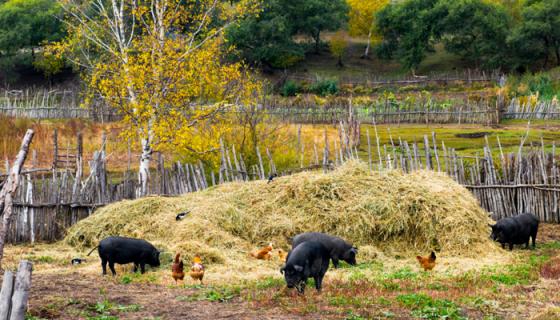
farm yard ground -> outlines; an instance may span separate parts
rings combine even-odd
[[[505,264],[457,273],[451,273],[437,268],[431,273],[420,272],[413,259],[397,260],[390,264],[379,261],[362,262],[355,267],[344,266],[338,270],[329,269],[322,294],[318,295],[311,289],[302,298],[284,289],[285,285],[280,274],[242,282],[213,282],[211,266],[207,284],[200,286],[187,279],[184,284],[175,285],[168,273],[169,265],[165,263],[160,269],[148,271],[145,275],[126,273],[127,266],[117,269],[117,277],[101,277],[98,259],[95,255],[82,266],[69,266],[69,259],[76,253],[73,248],[58,244],[39,244],[35,246],[9,246],[6,265],[14,264],[21,258],[33,260],[35,267],[30,302],[29,319],[284,319],[410,319],[414,318],[437,319],[446,316],[450,319],[547,319],[558,319],[560,275],[545,271],[552,260],[560,264],[560,225],[542,225],[536,250],[515,249],[511,261]]]

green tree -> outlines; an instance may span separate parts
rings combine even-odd
[[[304,0],[300,1],[286,0],[282,0],[284,5],[282,10],[286,10],[289,18],[293,23],[296,31],[309,36],[314,40],[315,46],[315,52],[319,52],[320,46],[320,36],[322,31],[335,31],[340,29],[346,23],[348,18],[349,8],[345,0]]]
[[[262,12],[258,16],[250,17],[229,27],[226,33],[226,40],[235,47],[237,57],[256,65],[267,68],[286,68],[304,58],[305,51],[302,45],[294,41],[294,37],[298,34],[304,34],[310,36],[315,41],[315,50],[319,51],[321,31],[330,30],[338,30],[346,23],[348,8],[344,0],[307,0],[303,1],[283,0],[268,0],[263,2]]]
[[[22,66],[28,67],[37,62],[35,53],[44,43],[60,39],[63,35],[63,25],[57,17],[61,14],[61,9],[56,0],[8,0],[0,4],[0,70],[4,81],[13,81],[19,77],[17,68]],[[46,64],[36,64],[42,68]],[[59,71],[52,68],[49,71]]]
[[[461,56],[466,60],[473,62],[478,66],[482,66],[488,68],[496,68],[505,64],[506,41],[510,23],[510,18],[507,12],[499,5],[489,3],[479,0],[448,0],[441,4],[446,7],[444,10],[447,14],[440,27],[440,31],[446,50]]]
[[[9,0],[0,5],[0,49],[4,54],[15,53],[22,49],[31,49],[32,51],[46,41],[52,41],[59,40],[63,35],[62,22],[56,17],[61,13],[61,9],[56,0]]]
[[[447,51],[454,53],[474,62],[483,67],[494,68],[504,66],[505,60],[507,32],[510,25],[510,16],[501,6],[481,0],[410,0],[405,2],[388,6],[379,12],[377,16],[377,27],[383,36],[383,40],[377,48],[378,53],[381,57],[390,58],[394,57],[399,59],[404,67],[414,71],[429,52],[433,52],[435,44],[443,42]]]
[[[380,44],[377,48],[378,55],[383,58],[398,58],[404,67],[414,71],[425,57],[427,53],[433,51],[433,46],[439,36],[439,23],[446,14],[441,12],[441,7],[436,11],[439,0],[412,0],[401,3],[388,5],[378,13],[376,18],[377,28],[383,38]]]
[[[522,21],[520,25],[514,29],[508,40],[514,52],[516,62],[518,66],[528,65],[533,63],[538,60],[544,60],[543,67],[547,67],[551,55],[556,56],[556,64],[560,66],[560,0],[528,0],[522,9]]]
[[[260,15],[256,17],[250,17],[231,26],[226,33],[226,39],[228,43],[233,44],[235,48],[234,55],[243,60],[249,63],[266,69],[279,68],[285,68],[291,66],[304,58],[304,50],[300,45],[294,42],[293,37],[295,33],[294,27],[292,22],[287,15],[282,12],[281,5],[281,1],[272,0],[274,1],[267,1]]]

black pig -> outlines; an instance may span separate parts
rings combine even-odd
[[[106,269],[107,262],[113,275],[117,275],[114,266],[115,263],[122,264],[134,263],[134,271],[135,273],[140,265],[141,273],[145,273],[145,265],[147,264],[153,267],[160,267],[159,254],[161,253],[151,244],[145,240],[139,239],[120,237],[109,237],[100,241],[99,245],[97,246],[99,255],[102,261],[103,276],[107,274]],[[88,256],[96,249],[94,248],[89,252]]]
[[[509,249],[512,250],[514,244],[525,244],[528,249],[530,240],[531,239],[534,248],[537,234],[539,222],[538,218],[534,215],[529,213],[525,213],[516,216],[501,219],[494,225],[490,225],[492,229],[491,238],[495,241],[501,243],[503,249],[507,243],[509,245]]]
[[[334,267],[338,269],[338,263],[340,259],[352,265],[356,265],[356,260],[357,248],[352,246],[353,245],[338,237],[318,232],[308,232],[297,235],[293,238],[292,245],[292,249],[296,248],[300,244],[305,241],[316,241],[322,243],[328,250],[333,263]]]
[[[296,288],[300,294],[304,293],[307,280],[309,277],[313,277],[315,281],[315,286],[318,292],[321,292],[323,278],[329,266],[329,261],[330,257],[329,252],[325,246],[319,242],[311,241],[306,241],[297,246],[296,248],[290,251],[287,257],[285,266],[283,266],[280,270],[284,275],[288,288]]]

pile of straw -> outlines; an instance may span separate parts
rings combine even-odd
[[[412,257],[435,250],[442,256],[471,258],[494,255],[501,251],[489,238],[488,215],[468,191],[443,174],[422,171],[408,174],[399,171],[385,172],[370,172],[364,163],[350,162],[330,173],[306,172],[276,179],[270,185],[263,181],[244,183],[230,183],[180,197],[149,197],[132,201],[123,201],[100,209],[90,217],[80,222],[70,229],[65,242],[79,249],[93,248],[105,236],[116,235],[143,238],[170,252],[181,251],[188,258],[200,253],[208,263],[221,264],[245,262],[250,259],[246,253],[272,241],[276,247],[288,248],[289,239],[300,232],[319,231],[343,237],[360,248],[358,259],[364,261],[373,259],[380,254],[387,257]],[[190,211],[185,220],[175,221],[176,213]]]

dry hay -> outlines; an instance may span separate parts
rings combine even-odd
[[[91,248],[106,236],[115,235],[143,238],[170,252],[181,251],[187,259],[199,253],[207,263],[226,266],[237,265],[237,271],[254,271],[263,266],[271,266],[265,273],[277,272],[277,265],[248,258],[248,252],[272,241],[276,247],[288,248],[289,238],[304,231],[320,231],[343,237],[359,247],[359,261],[365,261],[380,258],[408,258],[434,250],[439,251],[439,257],[479,259],[486,257],[496,260],[506,255],[489,240],[488,215],[468,191],[443,174],[422,171],[406,174],[399,171],[383,172],[370,172],[364,163],[351,162],[330,173],[306,172],[276,179],[270,185],[263,181],[244,183],[231,183],[179,197],[149,197],[132,201],[123,201],[100,209],[92,216],[80,222],[70,229],[65,241],[78,249]],[[176,214],[187,210],[191,211],[184,220],[175,221]]]

